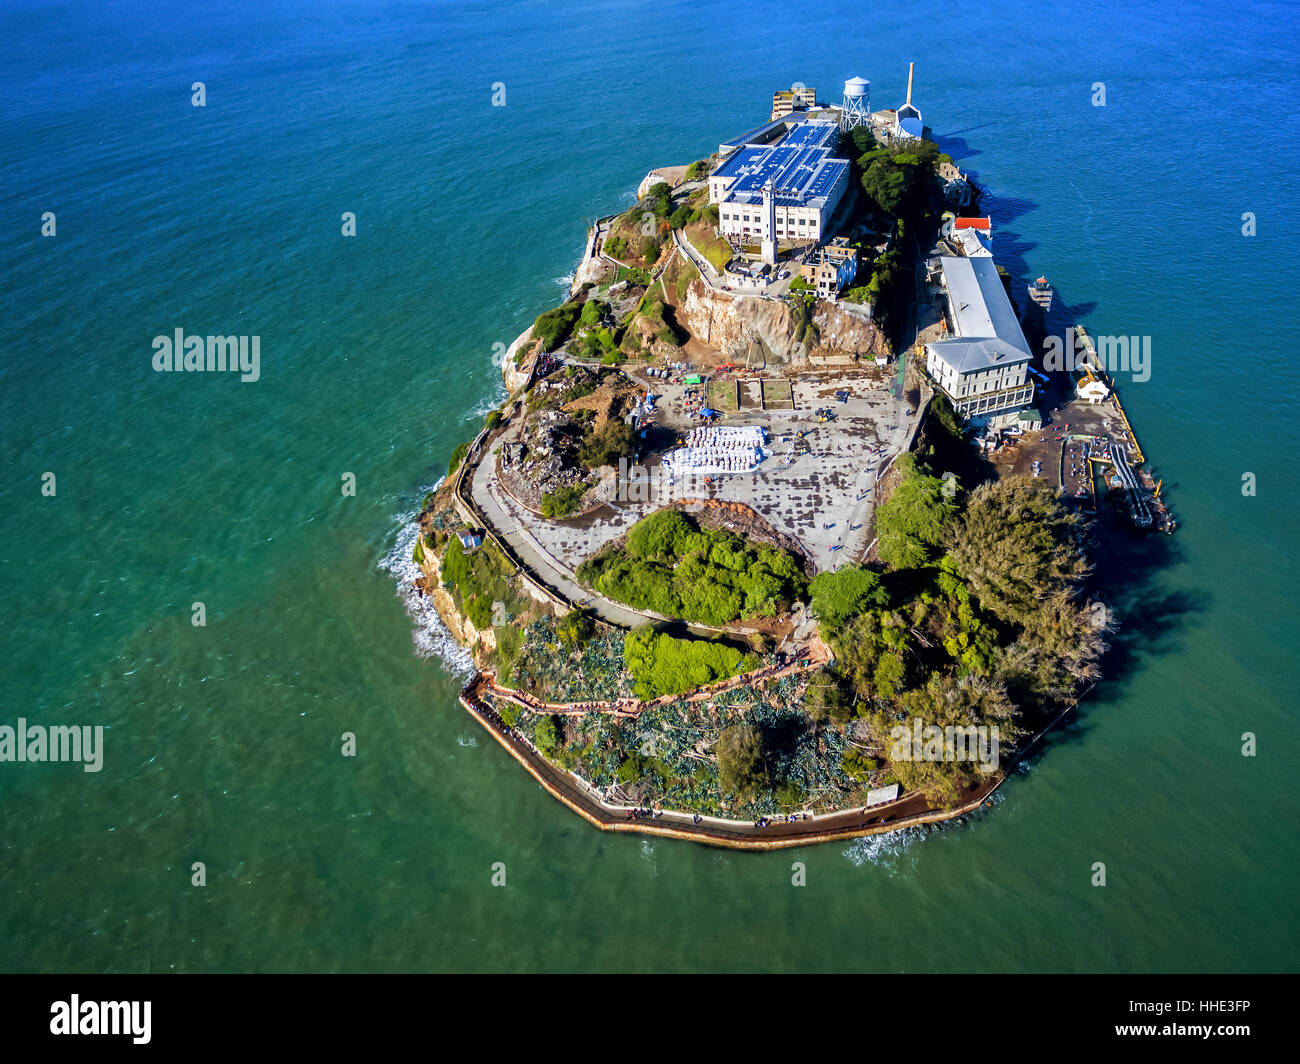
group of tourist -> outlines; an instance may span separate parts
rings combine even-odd
[[[754,822],[754,828],[764,828],[776,823],[796,823],[800,821],[806,821],[810,819],[810,814],[805,813],[794,813],[783,816],[778,815],[774,818],[765,816],[760,818]]]

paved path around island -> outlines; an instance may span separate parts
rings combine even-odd
[[[640,612],[615,602],[582,587],[571,571],[561,565],[539,545],[532,535],[511,516],[496,495],[495,447],[487,450],[476,464],[471,481],[470,491],[475,504],[500,538],[507,542],[525,564],[570,602],[586,606],[608,623],[626,629],[663,620],[655,615]]]
[[[552,796],[602,830],[631,832],[684,839],[736,849],[781,849],[895,831],[907,827],[951,819],[978,810],[1007,777],[1002,773],[963,794],[960,806],[949,810],[932,810],[922,795],[915,794],[865,809],[858,808],[789,821],[775,819],[764,825],[664,810],[659,817],[628,817],[630,807],[609,802],[599,789],[549,763],[519,735],[510,728],[488,707],[478,700],[474,684],[461,695],[461,704]]]

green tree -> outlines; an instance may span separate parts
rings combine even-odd
[[[757,727],[747,724],[735,724],[721,731],[716,749],[720,787],[725,791],[747,797],[767,787],[768,780],[761,735]]]
[[[870,609],[888,605],[888,596],[877,573],[853,563],[835,572],[823,572],[815,575],[810,585],[810,605],[819,620],[824,637],[838,629],[852,617]]]
[[[804,701],[804,708],[811,720],[818,723],[828,720],[841,725],[852,719],[852,695],[845,688],[839,677],[830,669],[822,667],[810,675]]]
[[[886,501],[876,509],[876,529],[879,539],[878,552],[882,560],[895,569],[919,568],[930,562],[944,542],[949,524],[957,511],[956,502],[949,497],[950,490],[942,479],[923,473],[919,468],[913,455],[908,454],[900,457],[895,465],[903,475],[901,481]]]
[[[590,611],[582,608],[574,608],[556,622],[556,633],[561,643],[572,652],[580,649],[594,635],[595,625]]]
[[[1088,571],[1088,565],[1074,542],[1078,519],[1061,505],[1053,488],[1044,480],[1023,475],[984,483],[973,492],[956,527],[951,556],[956,567],[982,606],[1001,620],[1020,625],[1032,633],[1043,634],[1059,619],[1059,608],[1045,609],[1045,604],[1056,602],[1063,592],[1066,598]]]
[[[551,757],[555,755],[559,749],[561,733],[556,716],[545,716],[538,720],[535,731],[534,740],[536,747],[544,756]]]

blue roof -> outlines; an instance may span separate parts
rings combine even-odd
[[[831,141],[838,133],[838,128],[834,123],[815,121],[810,121],[797,126],[786,134],[778,143],[783,146],[819,147],[828,146]]]
[[[769,180],[773,183],[776,202],[783,205],[803,205],[820,207],[849,165],[848,161],[829,158],[838,134],[838,126],[833,122],[809,121],[796,126],[773,145],[744,145],[713,172],[715,177],[735,178],[725,198],[742,204],[761,201],[763,188]]]

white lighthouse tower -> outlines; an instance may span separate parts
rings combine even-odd
[[[763,208],[761,238],[761,252],[762,260],[765,264],[774,265],[777,259],[776,223],[775,202],[775,190],[773,181],[770,177],[763,186]]]

